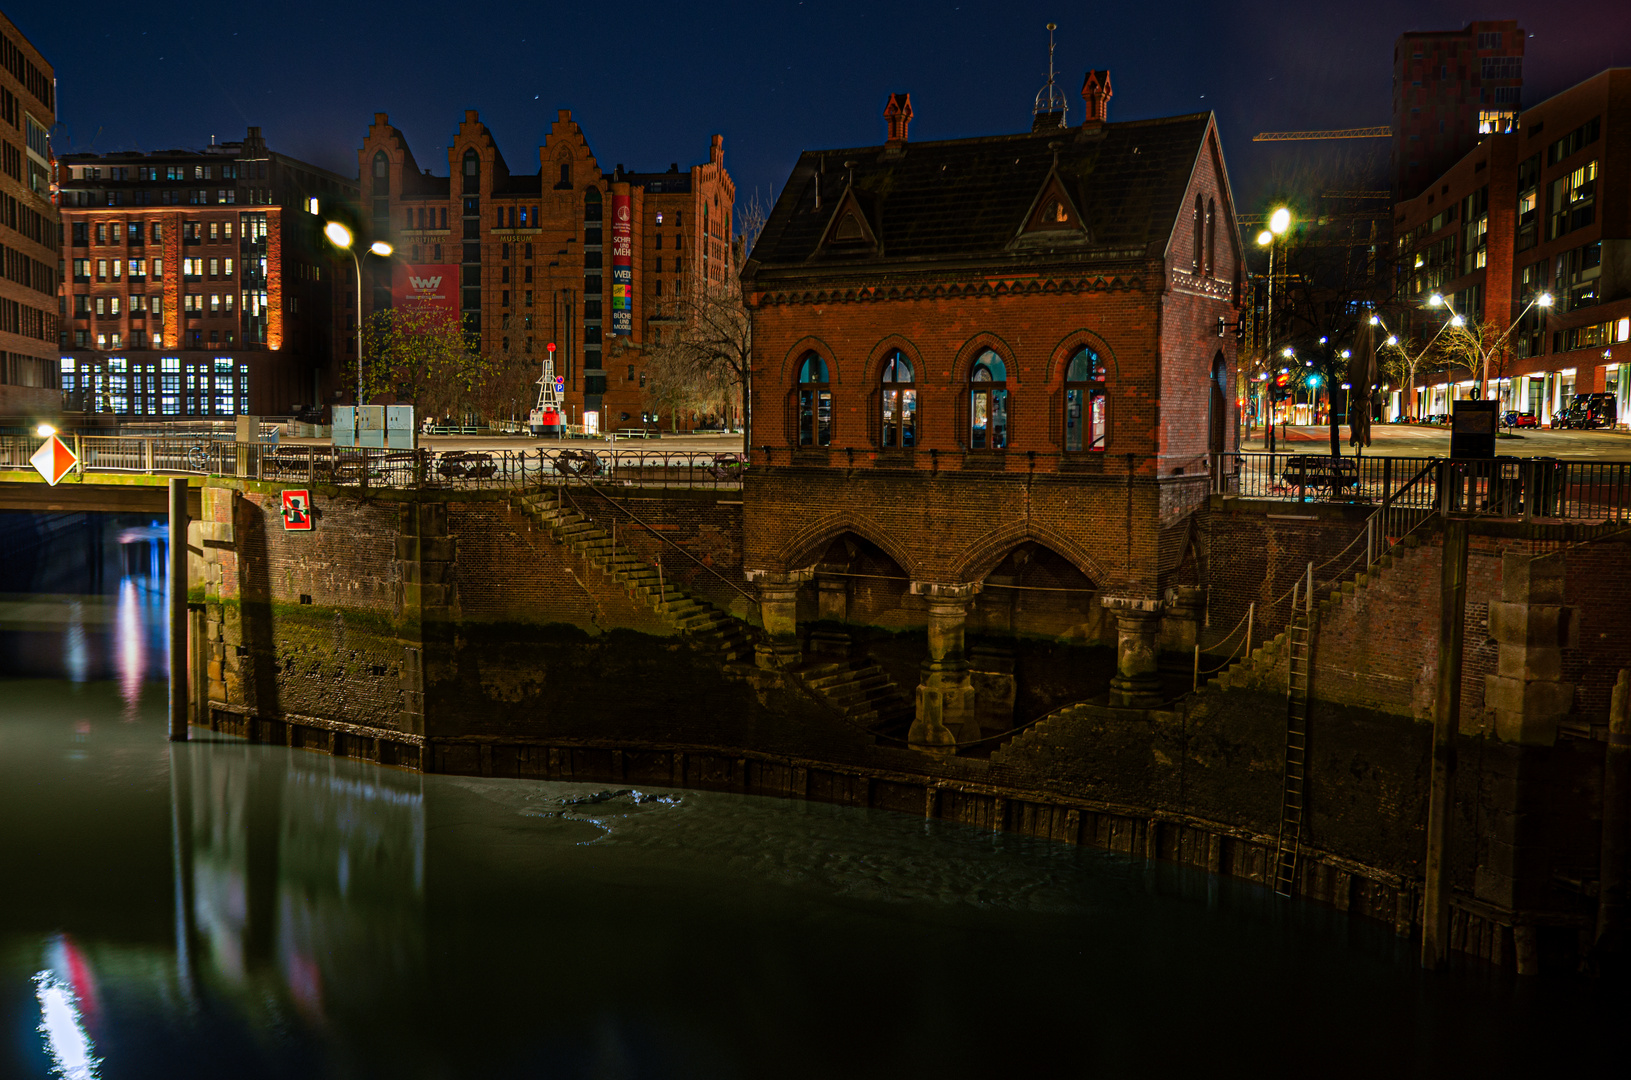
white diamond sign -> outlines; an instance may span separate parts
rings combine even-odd
[[[78,464],[77,456],[59,437],[52,434],[41,446],[29,460],[50,486],[54,486]]]

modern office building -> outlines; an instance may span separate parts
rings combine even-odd
[[[323,208],[356,201],[356,181],[269,149],[259,127],[250,127],[243,141],[214,144],[199,149],[64,155],[59,162],[66,276],[62,285],[61,382],[66,408],[133,419],[165,419],[242,414],[287,415],[331,400],[338,376],[333,345],[350,324],[335,305],[337,254],[322,238]]]
[[[490,131],[470,110],[446,149],[446,175],[420,167],[404,134],[378,112],[358,153],[363,203],[370,215],[368,240],[384,239],[396,248],[392,259],[366,261],[365,315],[396,303],[406,280],[459,282],[445,297],[486,358],[542,359],[547,343],[556,343],[556,374],[564,380],[566,422],[596,431],[640,427],[653,410],[644,372],[646,350],[683,319],[684,301],[734,274],[731,243],[735,187],[723,164],[723,139],[714,135],[704,163],[653,174],[603,169],[569,110],[561,110],[537,152],[536,171],[512,172]]]
[[[1410,199],[1423,192],[1429,183],[1468,153],[1483,135],[1509,130],[1520,110],[1525,32],[1514,20],[1472,22],[1459,31],[1405,33],[1396,40],[1393,69],[1393,141],[1392,158],[1395,199]]]
[[[57,386],[57,283],[61,229],[51,190],[52,167],[50,134],[55,122],[55,81],[52,68],[7,18],[0,14],[0,422],[23,423],[55,414],[61,409]]]
[[[1520,114],[1511,131],[1490,134],[1418,196],[1395,207],[1394,237],[1405,275],[1402,291],[1415,338],[1428,338],[1450,312],[1493,325],[1489,392],[1519,411],[1534,411],[1543,424],[1576,393],[1616,393],[1622,424],[1627,410],[1631,356],[1631,136],[1631,68],[1609,69]],[[1424,373],[1417,377],[1415,415],[1447,412],[1452,400],[1470,396],[1483,372],[1460,369]],[[1437,309],[1426,306],[1434,292],[1450,301]],[[1545,293],[1554,299],[1549,308],[1533,302]]]

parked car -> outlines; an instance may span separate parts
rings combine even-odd
[[[1617,422],[1617,403],[1614,393],[1599,393],[1574,394],[1566,407],[1553,415],[1552,428],[1589,429],[1615,426]]]
[[[1523,412],[1509,411],[1503,415],[1503,424],[1509,428],[1534,428],[1539,426],[1539,421],[1533,412],[1527,411]]]

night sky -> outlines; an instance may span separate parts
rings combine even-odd
[[[890,90],[912,92],[914,140],[1024,131],[1047,65],[1045,22],[1059,23],[1057,63],[1077,123],[1084,70],[1108,67],[1113,78],[1112,120],[1216,110],[1242,215],[1253,213],[1296,155],[1333,144],[1275,149],[1248,141],[1254,132],[1389,124],[1392,42],[1402,31],[1458,29],[1474,18],[1517,18],[1529,34],[1525,66],[1526,107],[1608,66],[1631,64],[1631,3],[1615,0],[1473,6],[1426,0],[1379,0],[1350,4],[1250,0],[1239,4],[856,2],[852,0],[717,0],[713,3],[528,4],[488,0],[333,3],[304,0],[246,7],[182,0],[152,5],[83,0],[75,5],[6,5],[7,13],[55,65],[59,88],[58,151],[185,148],[242,137],[247,125],[260,125],[272,147],[350,175],[372,113],[384,110],[406,134],[421,165],[446,172],[445,145],[466,108],[479,109],[514,172],[537,171],[536,147],[561,106],[572,109],[603,166],[658,170],[705,160],[709,134],[721,131],[739,194],[774,198],[801,148],[877,144],[883,140],[882,106]],[[1361,146],[1386,163],[1386,140],[1374,140]]]

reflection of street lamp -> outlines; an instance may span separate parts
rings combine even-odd
[[[1289,230],[1291,219],[1290,209],[1282,206],[1271,212],[1268,222],[1268,228],[1260,231],[1256,239],[1259,246],[1268,248],[1269,256],[1268,279],[1265,319],[1265,356],[1272,356],[1273,350],[1272,344],[1275,241]],[[1265,423],[1265,447],[1272,447],[1272,421]]]
[[[363,403],[363,360],[362,297],[360,259],[353,245],[353,234],[343,223],[331,221],[325,225],[324,233],[328,240],[352,256],[356,275],[356,336],[357,366],[356,423],[360,425],[360,408]],[[391,256],[393,249],[389,243],[382,241],[374,241],[363,255],[372,254],[382,257]]]

